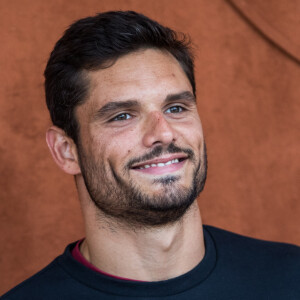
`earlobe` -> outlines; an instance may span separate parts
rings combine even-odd
[[[53,158],[57,165],[65,172],[72,175],[76,175],[81,173],[79,165],[77,152],[77,148],[73,140],[69,137],[66,134],[62,129],[55,126],[51,126],[46,133],[46,141],[47,143]]]

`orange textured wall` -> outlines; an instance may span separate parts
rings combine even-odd
[[[139,11],[177,30],[189,33],[195,45],[199,110],[205,131],[208,149],[209,169],[207,185],[199,200],[204,222],[243,234],[266,239],[300,244],[299,164],[300,60],[300,34],[299,29],[300,1],[285,2],[280,0],[261,1],[189,0],[151,0],[75,0],[71,1],[17,0],[0,2],[0,34],[1,38],[0,55],[0,177],[1,182],[0,197],[0,295],[44,266],[63,251],[66,244],[84,236],[80,210],[73,179],[60,171],[53,162],[45,145],[45,131],[50,122],[44,99],[43,82],[43,71],[49,54],[58,38],[72,21],[102,11],[115,9]]]

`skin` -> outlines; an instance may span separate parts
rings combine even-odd
[[[80,148],[59,128],[52,126],[47,133],[47,142],[55,161],[66,173],[75,175],[77,187],[85,224],[86,238],[80,249],[85,258],[98,268],[113,275],[145,281],[156,281],[172,278],[188,272],[202,260],[205,251],[201,218],[196,200],[179,220],[156,226],[139,226],[123,219],[108,215],[98,208],[91,199],[83,177],[79,154],[90,157],[92,162],[104,168],[107,182],[112,185],[116,184],[116,175],[124,182],[131,182],[156,205],[155,200],[166,193],[166,186],[162,183],[162,179],[172,176],[177,178],[167,189],[174,193],[191,187],[195,168],[198,163],[203,173],[205,148],[202,127],[189,81],[181,67],[174,57],[167,53],[152,49],[146,49],[129,54],[117,60],[115,64],[109,68],[88,73],[90,84],[90,94],[87,100],[76,109],[76,117],[80,125]],[[183,152],[174,154],[164,153],[155,158],[139,160],[159,146],[164,150],[172,143],[183,149],[192,149],[195,158],[191,159]],[[148,164],[165,162],[176,157],[184,159],[181,163],[168,165],[161,168],[156,167],[140,168]],[[177,96],[170,100],[170,95]],[[117,106],[110,103],[118,102]]]

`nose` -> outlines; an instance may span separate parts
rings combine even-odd
[[[172,127],[164,117],[164,115],[160,112],[152,112],[148,117],[145,123],[145,132],[143,138],[143,142],[144,146],[149,147],[151,147],[158,144],[167,145],[176,140],[176,135],[174,130]]]

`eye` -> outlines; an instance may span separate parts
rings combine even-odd
[[[112,119],[109,121],[124,121],[132,118],[132,116],[130,114],[126,113],[122,113],[116,116]]]
[[[174,114],[183,112],[185,109],[181,106],[173,106],[169,108],[164,112]]]

